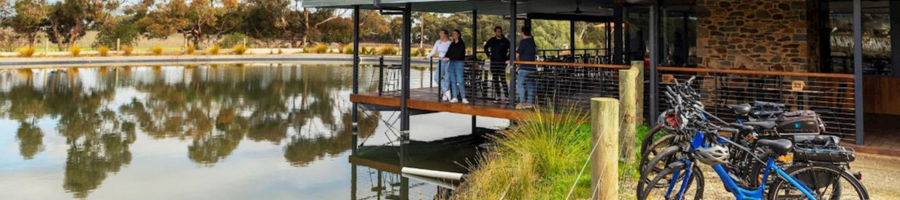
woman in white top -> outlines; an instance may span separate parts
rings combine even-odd
[[[443,77],[447,77],[449,72],[449,62],[443,60],[452,41],[448,37],[448,30],[441,30],[439,34],[441,38],[437,41],[436,41],[430,53],[423,59],[428,60],[426,59],[433,57],[437,52],[439,63],[439,68],[440,72],[434,74],[434,81],[439,84],[439,88],[443,95],[444,102],[450,100],[449,88],[449,84],[447,79],[441,80],[441,74]]]

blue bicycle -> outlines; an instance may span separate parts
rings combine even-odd
[[[868,199],[868,194],[856,178],[848,175],[835,167],[823,166],[794,166],[790,169],[785,170],[775,163],[775,158],[789,153],[793,149],[791,141],[786,139],[770,140],[762,139],[757,142],[755,148],[745,147],[718,135],[720,131],[730,132],[735,130],[718,127],[712,124],[705,124],[696,126],[697,131],[688,144],[677,144],[667,149],[676,149],[664,151],[659,155],[665,157],[671,156],[665,154],[678,153],[673,155],[677,160],[670,163],[648,183],[642,189],[638,194],[638,199],[664,199],[668,200],[693,199],[703,199],[703,187],[694,186],[694,183],[703,182],[702,173],[695,163],[700,162],[711,166],[724,184],[725,189],[731,193],[737,200],[752,199],[807,199],[811,200],[824,199],[830,200],[849,199]],[[758,187],[750,188],[738,184],[739,178],[735,177],[728,172],[725,165],[729,165],[731,161],[729,157],[731,148],[751,154],[757,162],[766,163],[758,183]],[[777,177],[771,189],[767,191],[767,181],[773,172]]]

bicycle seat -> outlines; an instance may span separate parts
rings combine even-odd
[[[729,105],[728,107],[738,115],[746,115],[750,113],[752,108],[753,107],[748,104],[740,104],[736,105]]]
[[[757,145],[761,147],[766,147],[770,149],[775,153],[779,155],[780,155],[784,154],[792,150],[793,146],[793,144],[790,140],[784,139],[771,140],[767,139],[762,139],[758,140]]]
[[[757,107],[761,107],[780,108],[784,108],[785,106],[785,104],[769,102],[761,101],[754,101],[753,105]]]
[[[762,130],[769,130],[774,129],[777,125],[777,123],[770,121],[757,121],[755,122],[745,122],[742,124],[747,125],[757,127]]]
[[[751,132],[755,130],[755,127],[737,123],[730,123],[729,125],[734,128],[739,129],[739,130],[747,132]]]

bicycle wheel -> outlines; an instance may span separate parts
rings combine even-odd
[[[659,155],[663,151],[670,146],[672,146],[675,136],[676,135],[666,135],[661,138],[657,139],[656,142],[648,147],[647,150],[643,150],[642,153],[641,159],[638,166],[638,171],[642,173],[645,172],[647,165],[654,162],[650,162]],[[655,170],[660,171],[666,167],[663,165]]]
[[[662,127],[661,125],[657,125],[649,130],[648,133],[642,141],[640,151],[642,155],[646,152],[649,147],[654,143],[654,139],[662,136],[655,136],[658,134],[663,135],[668,134],[664,131],[662,131]]]
[[[785,171],[789,176],[804,184],[812,190],[816,199],[823,200],[868,200],[869,196],[867,191],[863,185],[856,178],[846,171],[833,166],[825,165],[806,165],[802,166],[794,166]],[[769,199],[776,200],[780,200],[809,199],[789,182],[782,178],[777,178],[769,192]]]
[[[641,191],[638,191],[638,200],[698,200],[702,199],[704,186],[702,171],[700,171],[699,167],[693,166],[691,176],[686,183],[683,180],[683,175],[687,170],[680,169],[666,168],[647,185],[650,186],[645,188]],[[681,199],[677,199],[678,194],[682,187],[685,187],[683,194]],[[673,189],[667,196],[667,191],[671,185]],[[678,177],[675,177],[675,172],[679,172]]]

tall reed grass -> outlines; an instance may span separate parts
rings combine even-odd
[[[590,184],[590,164],[579,177],[579,173],[589,158],[592,148],[592,134],[589,122],[589,112],[573,108],[568,108],[555,111],[546,109],[527,113],[523,120],[491,138],[496,147],[480,155],[466,180],[451,199],[566,199],[574,184],[572,199],[589,199],[591,194]],[[646,135],[647,127],[639,127],[637,136]],[[625,166],[620,162],[619,169],[632,170],[633,167]]]

